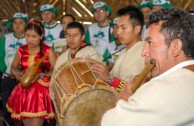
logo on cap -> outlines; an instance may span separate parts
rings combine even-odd
[[[96,9],[101,7],[105,5],[105,3],[101,2],[97,2],[95,3],[93,8]]]

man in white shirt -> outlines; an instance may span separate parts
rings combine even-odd
[[[96,21],[97,22],[89,26],[86,32],[86,36],[84,42],[93,46],[101,56],[103,56],[104,59],[106,63],[106,65],[109,65],[109,61],[107,57],[111,56],[110,55],[110,52],[108,48],[108,46],[110,43],[115,44],[113,32],[112,34],[112,28],[111,24],[112,24],[110,20],[109,19],[110,14],[111,16],[112,10],[106,3],[102,2],[97,2],[93,4],[92,10],[94,14],[94,17]]]
[[[105,65],[100,63],[94,64],[92,68],[94,72],[95,72],[100,75],[101,78],[112,86],[116,88],[118,90],[120,90],[120,86],[127,81],[131,80],[133,77],[141,72],[145,66],[144,59],[141,55],[142,50],[145,44],[146,43],[141,40],[141,32],[144,22],[142,13],[137,7],[129,5],[127,6],[122,8],[118,10],[117,14],[118,18],[118,22],[116,23],[118,38],[119,39],[121,44],[125,45],[126,48],[122,50],[111,71],[109,72]]]
[[[23,45],[26,44],[25,33],[25,28],[26,24],[28,21],[28,17],[27,15],[23,13],[18,12],[13,15],[13,16],[7,23],[8,27],[12,28],[13,30],[13,32],[9,33],[4,35],[0,41],[0,72],[3,73],[2,79],[1,82],[2,102],[3,108],[3,115],[5,120],[8,124],[9,125],[13,125],[13,121],[11,118],[10,113],[7,112],[6,106],[7,100],[11,93],[14,88],[18,83],[17,81],[11,73],[10,70],[13,60],[18,48]],[[8,125],[4,122],[3,126],[7,126]]]
[[[128,93],[129,98],[126,100],[122,100],[122,96],[120,96],[121,99],[117,103],[115,108],[111,109],[105,113],[102,119],[101,126],[168,126],[194,126],[194,83],[194,39],[194,19],[190,13],[179,9],[171,8],[173,9],[162,9],[151,14],[149,18],[148,27],[148,31],[146,35],[146,44],[142,52],[142,55],[145,59],[146,64],[153,58],[155,59],[156,63],[155,67],[151,71],[150,73],[153,78],[148,82],[144,84],[133,94],[129,90],[131,90],[131,84],[133,83],[128,83]]]
[[[59,39],[60,35],[60,31],[62,30],[62,26],[58,23],[57,23],[55,19],[54,20],[55,17],[58,13],[58,9],[53,7],[51,4],[45,4],[41,6],[40,9],[39,11],[38,9],[38,13],[42,15],[41,16],[42,18],[45,31],[45,41],[47,45],[52,46],[53,46],[53,41],[54,43],[56,39]]]

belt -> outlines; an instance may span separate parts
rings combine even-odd
[[[7,73],[3,73],[3,74],[2,78],[7,77],[7,78],[11,78],[11,75]]]

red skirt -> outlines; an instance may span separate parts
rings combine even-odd
[[[49,93],[49,87],[48,87],[50,80],[47,82],[46,82],[41,79],[39,79],[39,80],[33,83],[29,89],[26,89],[24,88],[19,84],[14,88],[10,96],[6,105],[7,108],[10,113],[11,111],[11,116],[13,119],[20,120],[26,118],[37,118],[50,119],[54,119],[54,110],[53,106]]]

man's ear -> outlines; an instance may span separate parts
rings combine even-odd
[[[176,39],[172,40],[172,41],[170,45],[170,49],[172,53],[173,56],[177,56],[180,55],[181,51],[182,51],[182,47],[183,45],[181,40],[179,39]]]
[[[85,38],[85,35],[82,35],[82,42]]]
[[[109,15],[109,11],[106,11],[106,12],[107,17],[111,16]]]
[[[140,25],[136,25],[138,26],[135,26],[134,33],[136,34],[140,34],[141,30],[141,26]]]
[[[53,14],[52,18],[54,19],[56,15],[55,15],[54,11]]]

